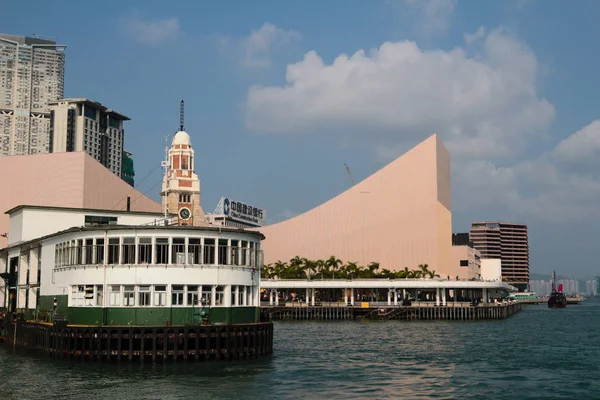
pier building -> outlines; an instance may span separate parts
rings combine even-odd
[[[521,304],[505,300],[516,288],[501,281],[487,281],[432,279],[332,279],[320,280],[283,279],[281,280],[262,280],[261,285],[263,291],[262,304],[263,310],[274,320],[280,319],[319,320],[393,319],[406,320],[454,320],[503,319],[521,310]]]
[[[63,316],[70,324],[87,325],[186,325],[200,322],[200,307],[211,309],[207,320],[212,324],[236,324],[258,322],[262,233],[219,227],[182,227],[170,219],[166,223],[157,213],[140,213],[27,206],[20,206],[8,211],[11,219],[11,241],[8,247],[0,251],[0,269],[6,282],[0,289],[0,305],[11,313],[20,310],[29,317],[50,321],[57,315]]]

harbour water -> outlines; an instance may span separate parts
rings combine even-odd
[[[436,321],[332,322],[276,322],[274,356],[259,361],[147,365],[60,361],[38,356],[15,354],[0,347],[0,399],[49,399],[66,397],[92,399],[182,399],[186,398],[231,399],[369,398],[512,399],[599,399],[600,393],[600,300],[587,300],[581,305],[551,311],[544,305],[531,306],[505,320],[453,322]]]

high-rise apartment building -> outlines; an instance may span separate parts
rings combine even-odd
[[[64,97],[64,68],[65,56],[63,50],[67,47],[63,45],[57,45],[55,41],[14,35],[0,34],[0,156],[45,153],[50,151],[49,131],[50,127],[50,115],[48,103]]]
[[[527,225],[501,222],[473,222],[470,232],[470,238],[474,245],[481,253],[481,259],[492,258],[501,258],[502,276],[505,281],[521,290],[526,290],[529,280],[529,253]]]
[[[50,151],[54,153],[63,152],[78,152],[85,151],[118,176],[122,177],[124,130],[123,123],[131,118],[106,107],[98,102],[83,98],[73,98],[50,102]]]

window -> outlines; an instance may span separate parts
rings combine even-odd
[[[185,238],[172,238],[172,264],[186,264],[185,255]]]
[[[120,304],[120,286],[118,285],[111,285],[110,288],[109,301],[109,305],[112,306],[119,306]]]
[[[219,258],[218,263],[220,265],[228,265],[227,252],[227,248],[228,240],[226,239],[219,239],[218,244],[219,242],[218,253]]]
[[[78,306],[80,307],[85,305],[85,294],[86,294],[84,285],[73,285],[72,288],[71,306],[75,306],[74,307]],[[92,291],[92,295],[93,297],[93,293]]]
[[[204,264],[215,264],[215,239],[204,239]]]
[[[157,306],[166,306],[166,285],[156,285],[154,288],[154,305]]]
[[[120,239],[118,238],[109,238],[108,245],[108,264],[119,264],[119,255]]]
[[[211,301],[212,297],[212,287],[208,285],[203,285],[202,288],[201,302],[206,304],[209,305],[213,303]]]
[[[85,285],[84,294],[84,304],[82,305],[89,306],[93,306],[95,305],[94,296],[94,285]]]
[[[237,286],[231,286],[231,306],[234,306],[239,304],[236,304],[236,290]]]
[[[150,286],[139,286],[138,289],[138,305],[141,306],[150,306],[151,304],[151,297]]]
[[[248,242],[246,241],[242,241],[241,260],[241,265],[247,265],[248,261],[247,262],[248,254],[247,250],[248,244]]]
[[[173,306],[184,305],[184,286],[182,285],[172,285],[172,304]]]
[[[73,243],[76,243],[75,252],[75,265],[82,265],[83,263],[83,240],[80,239]]]
[[[104,264],[104,239],[96,239],[95,254],[95,264]]]
[[[244,304],[244,296],[245,290],[244,292],[245,286],[238,286],[238,291],[239,289],[238,296],[238,301],[237,305],[239,306],[243,306]]]
[[[168,245],[169,239],[167,238],[156,238],[156,245],[155,243],[156,249],[156,264],[167,264],[168,262]]]
[[[201,244],[201,239],[188,238],[188,264],[202,264],[201,249],[202,249]]]
[[[98,306],[102,307],[103,305],[103,285],[97,285],[96,288],[96,306]]]
[[[93,264],[93,248],[94,250],[93,243],[93,239],[85,239],[84,254],[85,263],[88,264]]]
[[[85,227],[94,226],[107,225],[112,224],[116,224],[117,222],[117,217],[103,216],[87,216],[86,214],[85,219]]]
[[[152,238],[139,238],[138,252],[139,262],[141,264],[148,264],[152,263]]]
[[[124,286],[123,295],[123,305],[126,306],[134,306],[135,304],[135,286],[131,285],[132,286]]]
[[[179,202],[182,203],[190,203],[191,201],[191,195],[189,194],[188,194],[183,193],[179,194]]]
[[[132,237],[128,238],[123,238],[122,251],[123,260],[122,261],[123,264],[135,264],[135,238]]]
[[[468,267],[469,265],[469,264],[468,260],[460,260],[460,266],[463,267]]]
[[[230,257],[230,264],[233,265],[240,265],[239,260],[240,262],[240,260],[239,253],[240,255],[238,244],[239,246],[239,241],[237,240],[231,240]]]
[[[188,158],[187,156],[183,156],[181,162],[181,169],[186,170],[188,169]]]
[[[215,300],[215,306],[223,306],[225,298],[224,299],[225,294],[224,290],[224,286],[218,286],[216,287]]]
[[[190,306],[198,306],[199,304],[199,300],[198,285],[188,285],[187,288],[187,305]]]

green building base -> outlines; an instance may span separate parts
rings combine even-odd
[[[69,325],[138,326],[181,326],[202,324],[201,307],[115,307],[111,308],[91,307],[67,307],[67,296],[62,296],[56,296],[56,314],[65,316]],[[207,322],[212,325],[245,324],[259,322],[260,307],[206,307],[205,310],[208,318]],[[37,319],[50,321],[54,304],[54,296],[40,296],[39,310],[21,310],[27,319]]]

